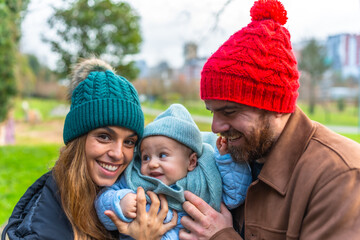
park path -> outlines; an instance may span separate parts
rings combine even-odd
[[[327,125],[327,127],[335,132],[343,134],[360,134],[360,127],[350,126],[343,126],[331,125]]]

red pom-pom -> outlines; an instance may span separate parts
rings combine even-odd
[[[254,3],[254,4],[250,11],[250,14],[252,18],[252,21],[259,21],[269,19],[271,19],[283,25],[287,22],[287,12],[284,7],[282,3],[277,0],[259,0]]]

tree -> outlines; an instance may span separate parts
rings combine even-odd
[[[2,122],[6,117],[8,110],[10,106],[11,99],[16,93],[16,84],[14,70],[16,62],[16,55],[18,51],[17,46],[20,36],[20,25],[21,17],[20,13],[27,7],[28,0],[1,0],[0,3],[0,71],[0,122]]]
[[[308,76],[310,81],[309,86],[309,114],[313,114],[315,110],[316,98],[316,93],[315,88],[322,78],[324,73],[330,66],[326,63],[326,48],[320,45],[315,39],[311,39],[302,50],[300,59],[299,64],[299,70],[306,72]]]
[[[16,83],[17,95],[23,97],[29,97],[32,93],[33,92],[36,81],[36,76],[34,72],[29,63],[28,58],[27,56],[20,53],[17,53],[15,60],[16,60],[16,66],[15,64],[14,74],[16,81]]]
[[[116,69],[118,73],[130,79],[134,79],[137,75],[138,71],[133,61],[124,61],[128,56],[139,52],[142,39],[140,32],[139,17],[129,4],[124,2],[119,2],[115,3],[110,0],[77,0],[69,3],[69,7],[65,9],[56,8],[54,15],[50,18],[48,22],[51,28],[56,30],[57,39],[50,39],[45,36],[44,40],[50,43],[53,51],[57,52],[60,56],[57,70],[63,77],[69,74],[70,66],[81,58],[86,58],[95,55],[109,62]]]

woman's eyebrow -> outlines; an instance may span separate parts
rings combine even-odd
[[[114,130],[106,126],[107,127],[103,127],[105,130],[112,134],[116,134]]]
[[[137,137],[137,135],[138,134],[134,133],[128,136],[129,137]]]
[[[106,129],[105,130],[112,134],[116,134],[116,132],[112,129],[109,127],[107,126],[102,128]],[[126,137],[137,137],[137,134],[135,133],[131,133],[131,134]]]

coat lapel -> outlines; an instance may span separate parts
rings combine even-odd
[[[282,195],[285,195],[287,190],[287,186],[296,164],[298,160],[306,148],[315,131],[315,127],[312,121],[303,113],[301,109],[297,107],[295,111],[289,119],[282,133],[270,152],[268,156],[265,157],[265,163],[258,177],[262,181],[277,191]]]

